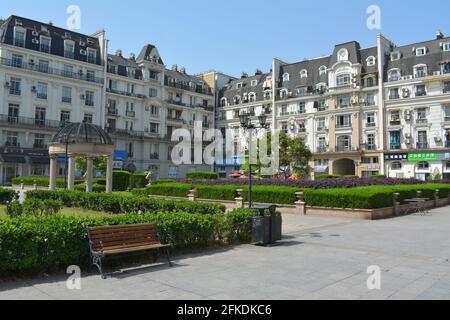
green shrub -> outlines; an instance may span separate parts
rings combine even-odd
[[[375,175],[371,175],[370,178],[387,178],[387,176],[382,174],[379,174]]]
[[[176,180],[174,179],[160,179],[155,182],[153,183],[156,184],[163,184],[176,182]]]
[[[114,193],[110,194],[104,193],[87,193],[79,191],[57,190],[58,191],[38,190],[33,190],[26,193],[26,198],[40,200],[48,199],[59,200],[67,207],[83,208],[87,210],[100,211],[118,214],[119,213],[153,213],[161,211],[170,212],[184,212],[202,214],[222,214],[225,210],[225,205],[200,202],[181,201],[161,199],[153,199],[146,196],[136,196],[130,193]]]
[[[0,186],[0,204],[6,204],[16,199],[18,199],[18,194],[16,191],[9,189],[1,188]]]
[[[29,216],[49,216],[54,215],[60,212],[63,206],[62,202],[58,200],[48,199],[39,200],[31,198],[25,200],[22,206],[23,211],[22,215]]]
[[[253,217],[258,216],[259,212],[258,210],[242,209],[235,209],[225,214],[224,219],[225,229],[227,233],[223,235],[229,243],[242,242],[247,242],[251,240],[252,222]]]
[[[440,190],[439,194],[441,198],[447,198],[450,191],[450,184],[422,184],[420,185],[405,185],[383,186],[375,186],[351,188],[321,189],[306,189],[305,193],[306,205],[312,206],[342,208],[365,209],[373,209],[389,207],[393,207],[393,193],[400,193],[399,199],[401,203],[405,203],[404,199],[414,198],[417,191],[421,191],[424,198],[434,199],[434,194],[436,189]]]
[[[246,202],[248,199],[248,186],[222,185],[216,185],[212,186],[204,185],[194,185],[183,183],[167,183],[165,184],[158,184],[147,187],[145,191],[141,190],[137,191],[136,194],[143,194],[180,197],[187,197],[190,190],[194,188],[197,189],[197,196],[201,199],[209,199],[235,201],[236,196],[236,190],[241,189],[245,190],[243,195]],[[299,191],[298,188],[283,186],[262,186],[258,185],[252,187],[252,199],[256,202],[282,204],[294,204],[296,200],[295,193]]]
[[[14,218],[19,217],[23,215],[23,208],[22,204],[18,201],[13,201],[9,203],[8,203],[6,207],[6,213],[10,218]]]
[[[113,190],[116,191],[123,191],[127,190],[129,185],[131,173],[127,171],[121,170],[114,170],[113,173]]]
[[[129,185],[130,188],[143,188],[147,186],[148,182],[148,181],[146,178],[147,174],[143,173],[135,173],[130,176]]]
[[[84,267],[89,265],[89,250],[87,230],[87,226],[99,226],[156,222],[162,243],[172,243],[177,250],[208,247],[220,239],[218,234],[236,234],[234,238],[249,239],[245,232],[249,232],[248,225],[250,217],[253,213],[249,214],[244,211],[230,212],[229,221],[225,223],[224,217],[217,215],[203,215],[184,213],[164,213],[140,215],[126,215],[94,216],[89,217],[56,215],[52,216],[24,217],[13,219],[0,219],[0,273],[9,272],[16,274],[21,271],[30,271],[34,272],[49,271],[65,268],[69,265],[78,265]]]
[[[219,178],[218,173],[214,172],[190,172],[186,174],[186,178],[188,179],[197,180],[215,180]]]
[[[93,192],[105,192],[106,190],[106,186],[101,184],[93,184],[92,189]],[[83,184],[76,185],[74,186],[74,190],[78,191],[82,191],[85,192],[86,190],[86,186],[83,182]]]
[[[12,180],[13,185],[19,185],[23,182],[25,186],[32,186],[36,183],[37,186],[42,187],[49,187],[49,177],[39,177],[29,176],[26,176],[22,177],[17,177],[13,179]],[[63,188],[65,187],[64,178],[57,178],[56,180],[56,184],[57,188]],[[81,184],[85,181],[83,180],[75,180],[74,184],[76,185]]]
[[[326,174],[318,174],[320,175],[315,175],[315,180],[318,181],[320,180],[327,179],[340,178],[341,177],[340,175]]]

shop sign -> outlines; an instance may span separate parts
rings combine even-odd
[[[431,161],[438,160],[438,157],[436,153],[428,152],[420,152],[416,153],[409,153],[408,156],[408,160],[411,161]]]
[[[388,160],[396,161],[403,160],[407,160],[408,158],[408,154],[404,153],[396,153],[394,154],[385,154],[385,160],[390,161]]]

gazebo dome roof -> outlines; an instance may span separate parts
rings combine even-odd
[[[108,134],[101,127],[88,123],[84,122],[82,123],[71,123],[60,129],[52,138],[51,143],[64,143],[68,142],[70,144],[87,144],[85,143],[98,144],[111,145],[113,144],[112,140]]]

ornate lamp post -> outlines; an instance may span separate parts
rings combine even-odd
[[[249,132],[248,156],[249,169],[248,186],[248,198],[249,208],[252,209],[252,165],[251,161],[252,157],[251,151],[252,153],[251,145],[252,147],[252,131],[260,129],[267,129],[268,127],[267,120],[267,116],[264,111],[258,118],[259,120],[259,126],[252,124],[250,119],[250,115],[246,112],[239,112],[239,116],[241,127]]]

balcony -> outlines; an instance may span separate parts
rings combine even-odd
[[[427,124],[428,122],[429,121],[425,118],[418,118],[420,119],[416,119],[416,124],[423,125],[423,124]]]
[[[47,94],[45,93],[37,93],[36,97],[39,99],[46,100],[47,100]]]
[[[68,104],[72,103],[72,98],[68,97],[62,97],[62,102],[65,103],[70,103]]]
[[[145,99],[148,97],[142,94],[139,94],[123,91],[115,89],[109,88],[108,88],[105,90],[109,93],[111,93],[125,96],[132,97],[140,99]]]
[[[191,86],[180,83],[177,83],[169,81],[167,79],[164,81],[164,85],[173,88],[175,88],[184,90],[201,94],[208,95],[212,96],[213,94],[210,88],[203,88],[198,86],[192,87]]]
[[[450,148],[450,140],[446,140],[445,145],[446,148]]]
[[[324,153],[328,152],[328,149],[327,148],[323,146],[324,147],[318,147],[317,149],[317,153]]]
[[[368,151],[375,151],[376,149],[376,145],[372,144],[368,144],[365,149]]]
[[[416,145],[416,149],[428,149],[429,147],[427,142],[418,142]]]
[[[107,115],[112,116],[118,116],[118,109],[113,107],[107,107],[106,110],[107,111]]]
[[[164,100],[168,103],[174,105],[185,107],[187,106],[186,104],[180,101],[176,101],[172,99],[166,99],[168,100]]]
[[[352,151],[351,147],[349,146],[338,146],[334,149],[336,149],[336,152],[348,152]]]
[[[135,118],[135,111],[131,111],[127,110],[126,112],[126,116],[131,118]]]
[[[371,127],[371,128],[376,126],[376,123],[374,122],[368,122],[367,124],[366,122],[366,127]]]
[[[329,129],[325,126],[319,126],[317,129],[318,132],[324,132],[328,130]]]
[[[390,94],[389,96],[389,100],[396,100],[400,99],[400,97],[398,93],[396,94]]]
[[[401,125],[401,121],[399,117],[393,117],[392,119],[391,117],[389,124],[392,126],[397,126]]]
[[[41,44],[40,45],[40,51],[44,53],[50,53],[51,51],[51,49],[49,45]]]
[[[60,121],[41,119],[32,118],[15,116],[11,116],[3,114],[0,114],[0,123],[12,125],[22,125],[34,127],[57,128],[61,127],[61,123]]]
[[[182,118],[178,117],[167,116],[166,119],[169,121],[184,123],[185,122]]]
[[[154,152],[156,153],[151,153],[150,155],[150,159],[153,160],[159,160],[159,153],[158,153]]]
[[[418,97],[426,96],[427,95],[426,91],[416,91],[415,96]]]
[[[390,146],[390,150],[399,150],[401,149],[401,145],[399,144],[391,144]]]
[[[103,78],[97,77],[88,76],[82,73],[76,73],[65,70],[58,69],[54,68],[40,66],[33,63],[26,63],[22,62],[22,63],[5,58],[0,58],[0,63],[1,65],[30,71],[49,74],[63,77],[68,78],[101,84],[103,84],[104,80]]]

